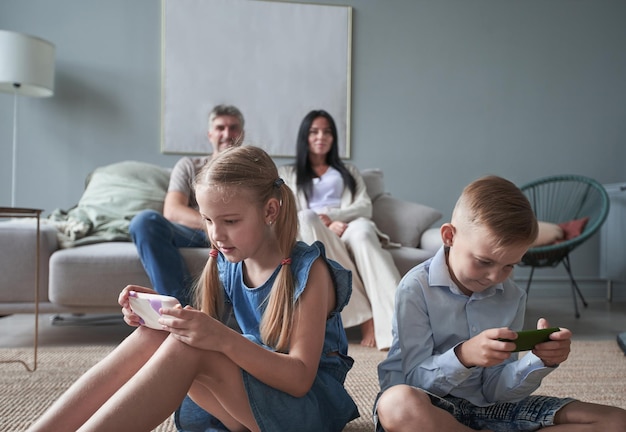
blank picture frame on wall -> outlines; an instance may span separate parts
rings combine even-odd
[[[337,124],[340,157],[350,158],[351,48],[352,8],[347,6],[322,5],[259,0],[162,0],[162,152],[177,154],[206,154],[213,151],[206,137],[209,111],[217,104],[231,104],[240,108],[245,118],[245,144],[261,146],[273,157],[295,157],[295,145],[298,128],[304,116],[312,109],[324,109],[333,116]]]

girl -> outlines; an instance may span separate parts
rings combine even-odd
[[[249,146],[229,149],[216,156],[198,175],[195,186],[198,203],[212,247],[208,261],[197,286],[197,309],[190,306],[162,310],[162,331],[139,326],[139,318],[129,307],[129,290],[153,292],[146,288],[128,285],[118,297],[126,323],[139,327],[109,355],[84,375],[31,427],[30,431],[150,431],[163,422],[179,405],[187,393],[196,403],[215,416],[231,431],[340,431],[346,423],[358,416],[357,407],[342,385],[353,360],[347,356],[347,341],[339,313],[350,298],[350,273],[326,259],[322,244],[307,245],[296,241],[297,219],[293,194],[279,177],[273,161],[262,149]],[[224,301],[231,303],[242,334],[237,333],[219,321]]]
[[[365,184],[356,167],[342,162],[339,156],[336,125],[330,114],[322,110],[315,110],[308,113],[301,123],[297,139],[296,164],[280,167],[280,174],[296,194],[299,213],[301,239],[306,242],[322,241],[328,249],[328,256],[353,272],[353,293],[350,303],[342,314],[347,328],[360,324],[362,336],[361,345],[376,347],[382,350],[390,348],[392,338],[391,324],[393,313],[395,291],[401,277],[390,253],[383,248],[383,244],[389,243],[389,238],[379,231],[372,220],[372,203],[367,193]]]

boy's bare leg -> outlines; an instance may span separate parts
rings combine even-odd
[[[561,408],[555,415],[555,425],[544,428],[556,432],[556,431],[579,432],[592,432],[596,431],[609,432],[621,432],[626,431],[626,410],[618,407],[589,403],[578,401],[574,401]]]
[[[167,336],[168,333],[141,327],[132,333],[108,355],[79,378],[43,415],[28,431],[75,431],[90,417],[97,411],[102,404],[131,378],[146,362]]]
[[[413,387],[405,385],[396,385],[386,390],[378,401],[377,410],[379,420],[386,432],[413,432],[417,429],[421,432],[473,432],[475,430],[461,424],[448,412],[433,405],[427,394]]]
[[[385,432],[414,431],[417,427],[421,431],[470,431],[474,430],[460,424],[449,413],[432,405],[428,395],[412,387],[404,385],[398,385],[386,390],[378,402],[377,411],[381,425],[385,428]],[[621,432],[626,431],[626,410],[616,407],[575,401],[566,405],[555,414],[555,425],[543,428],[553,431],[576,432]]]

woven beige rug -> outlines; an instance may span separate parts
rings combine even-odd
[[[103,357],[111,350],[113,346],[74,346],[46,348],[39,349],[39,364],[36,372],[30,374],[20,364],[0,364],[0,432],[23,432],[71,383],[78,376]],[[615,342],[611,340],[598,342],[578,341],[573,342],[571,358],[545,380],[538,393],[559,396],[568,396],[591,402],[616,405],[626,409],[626,358]],[[385,357],[385,353],[351,344],[349,354],[355,358],[355,365],[348,375],[346,386],[359,407],[361,417],[348,425],[344,430],[353,432],[372,431],[371,408],[378,389],[376,373],[376,366]],[[0,349],[0,360],[18,357],[30,361],[33,351],[29,349]],[[159,432],[175,432],[173,421],[169,420],[155,430]]]

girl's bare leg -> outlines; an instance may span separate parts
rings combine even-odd
[[[198,377],[188,393],[192,400],[216,417],[231,431],[257,431],[258,427],[251,410],[243,382],[241,369],[224,356],[216,353],[211,365],[211,370],[209,374],[204,374]]]
[[[167,333],[140,327],[132,333],[108,355],[78,379],[44,414],[35,424],[30,427],[28,431],[75,431],[90,417],[97,411],[102,404],[131,378],[148,360],[167,336]]]
[[[223,355],[215,352],[195,349],[170,336],[162,344],[146,364],[97,411],[79,430],[84,431],[149,431],[161,424],[180,404],[188,390],[192,388],[192,396],[207,410],[217,416],[233,431],[244,430],[258,431],[258,427],[251,411],[239,367]],[[193,386],[195,379],[197,384]]]

